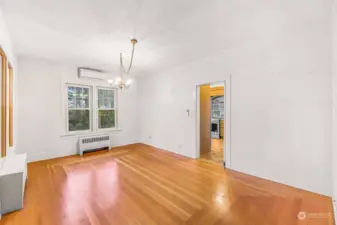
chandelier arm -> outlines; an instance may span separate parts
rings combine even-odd
[[[121,74],[120,74],[122,77],[122,73],[125,73],[125,69],[123,64],[122,53],[120,53],[120,62],[121,72],[120,70]]]
[[[118,83],[119,88],[122,89],[125,87],[127,87],[127,84],[130,83],[129,80],[127,81],[124,80],[126,75],[129,75],[131,69],[133,64],[134,53],[135,49],[135,44],[137,43],[137,39],[131,39],[132,47],[131,58],[129,66],[126,72],[124,65],[123,64],[123,60],[122,53],[120,53],[120,77],[117,83],[116,84]]]
[[[127,73],[128,75],[130,71],[133,63],[133,59],[134,55],[135,44],[133,44],[132,52],[131,57],[131,59],[129,67],[127,71]]]

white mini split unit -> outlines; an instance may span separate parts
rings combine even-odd
[[[127,78],[123,79],[124,78],[117,76],[113,76],[115,75],[100,70],[89,68],[80,67],[79,69],[78,67],[78,78],[83,79],[87,79],[99,81],[107,82],[110,86],[122,89],[127,88],[129,88],[131,86],[132,80],[130,77],[126,79]]]
[[[79,68],[78,69],[78,77],[80,78],[96,80],[103,81],[107,81],[113,78],[112,74],[107,73],[101,70],[94,69],[81,67]]]

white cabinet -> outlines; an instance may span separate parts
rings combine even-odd
[[[24,190],[27,177],[27,154],[19,154],[17,155],[13,155],[5,157],[0,159],[0,194],[1,210],[0,214],[5,214],[13,211],[18,210],[23,208]]]

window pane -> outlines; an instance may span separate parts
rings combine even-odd
[[[112,90],[108,90],[107,93],[107,97],[110,98],[114,98],[114,91]]]
[[[68,98],[73,98],[74,96],[72,95],[76,92],[75,91],[74,87],[68,87]]]
[[[114,108],[114,90],[110,90],[100,89],[98,91],[98,108]]]
[[[73,131],[88,130],[90,129],[90,120],[89,118],[90,114],[89,110],[69,110],[69,114],[68,112],[69,118],[69,131]]]
[[[75,108],[76,106],[76,99],[68,98],[68,108]]]
[[[82,93],[82,98],[87,99],[89,99],[89,88],[83,88]]]
[[[71,108],[75,108],[76,104],[76,99],[74,95],[75,91],[75,88],[73,87],[68,87],[68,107]]]
[[[89,108],[89,88],[75,87],[68,86],[68,108]]]
[[[98,99],[98,108],[103,108],[104,104],[103,101],[104,103],[103,99]]]
[[[87,99],[89,98],[88,93],[88,88],[78,88],[76,96],[76,98],[83,99]]]
[[[114,128],[115,126],[115,110],[98,110],[98,123],[99,129],[110,128]]]
[[[80,96],[82,92],[82,89],[84,89],[80,87],[76,87],[76,97],[80,97]]]
[[[88,99],[76,98],[76,108],[80,108],[81,110],[81,108],[86,109],[84,108],[89,108],[89,103]]]
[[[81,104],[82,108],[89,108],[89,100],[87,99],[82,99],[82,103],[81,101],[82,105]]]
[[[104,108],[110,109],[108,108],[113,108],[113,104],[112,106],[113,102],[113,100],[111,99],[105,98],[104,101]]]
[[[99,89],[98,92],[98,97],[99,99],[103,99],[103,90]]]

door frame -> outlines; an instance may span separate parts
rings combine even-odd
[[[7,154],[7,126],[7,111],[6,113],[7,107],[6,101],[7,99],[7,66],[8,68],[7,61],[7,57],[2,47],[0,45],[0,52],[1,58],[2,70],[0,71],[1,75],[1,85],[1,135],[1,139],[0,137],[1,142],[0,147],[1,145],[1,151],[0,158],[6,156]]]
[[[225,103],[224,105],[225,119],[225,123],[224,130],[225,128],[224,145],[224,152],[225,150],[224,158],[225,156],[224,162],[224,166],[227,168],[232,168],[231,161],[231,106],[231,75],[227,75],[222,79],[224,80],[216,81],[212,81],[205,83],[196,85],[196,140],[196,150],[195,154],[196,158],[200,158],[200,86],[205,85],[216,83],[224,83],[224,99]]]

